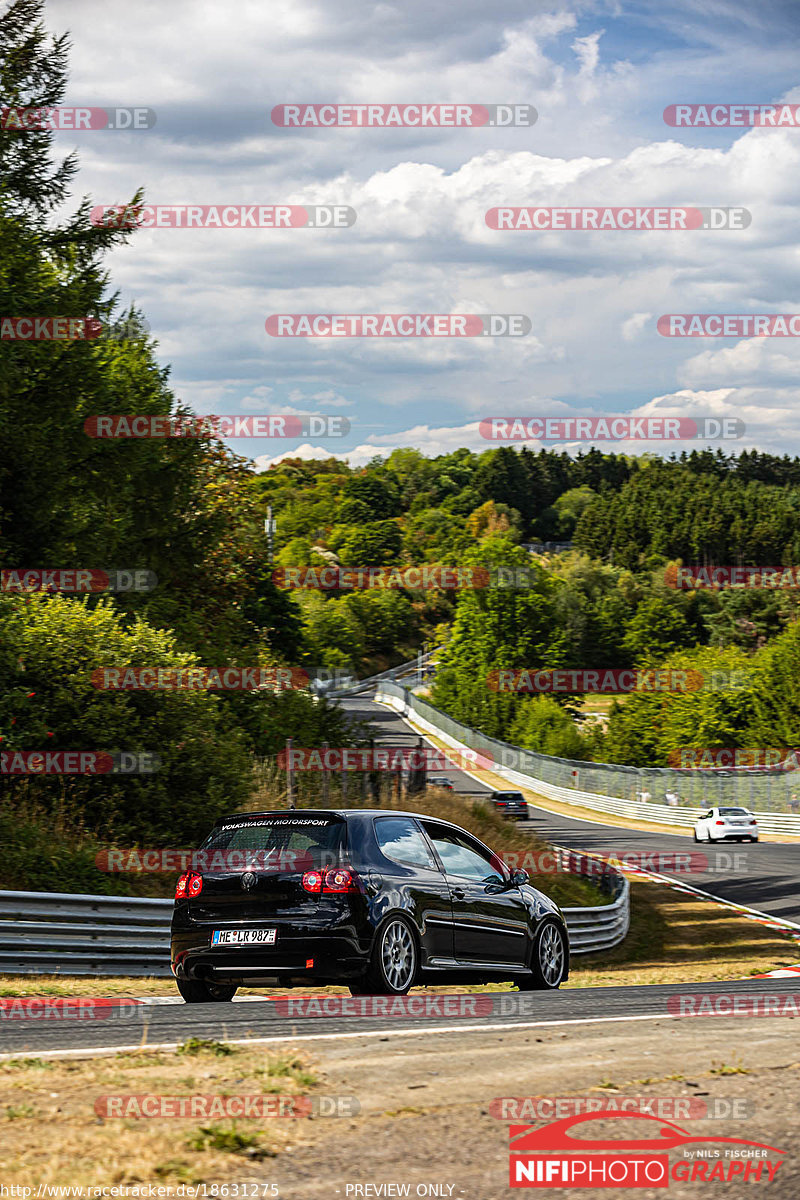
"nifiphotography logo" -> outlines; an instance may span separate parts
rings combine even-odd
[[[737,1181],[771,1183],[782,1164],[784,1152],[770,1145],[738,1138],[695,1136],[671,1122],[644,1114],[606,1111],[590,1114],[576,1114],[542,1127],[510,1125],[510,1166],[509,1183],[510,1187],[667,1188],[671,1182],[728,1182]],[[643,1137],[597,1138],[572,1134],[573,1127],[598,1120],[605,1121],[648,1122],[640,1127]],[[682,1154],[670,1165],[669,1150],[679,1150]]]

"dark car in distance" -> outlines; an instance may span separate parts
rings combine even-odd
[[[346,985],[353,994],[404,994],[416,984],[512,981],[522,990],[558,988],[569,973],[569,941],[565,919],[556,904],[530,884],[526,871],[511,871],[491,849],[457,825],[418,814],[378,809],[290,810],[240,814],[218,820],[195,858],[195,866],[178,879],[171,933],[171,966],[180,993],[187,1002],[228,1001],[240,986]]]
[[[521,792],[513,791],[493,791],[490,798],[494,806],[500,814],[509,819],[528,820],[528,803]]]

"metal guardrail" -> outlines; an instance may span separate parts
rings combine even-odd
[[[603,861],[599,856],[555,846],[559,869],[581,876],[588,876],[592,882],[611,892],[613,899],[608,905],[588,907],[571,907],[562,909],[569,931],[571,955],[592,953],[612,948],[622,942],[628,933],[630,922],[630,887],[628,879],[619,871]]]
[[[437,709],[427,701],[388,679],[379,685],[375,696],[405,715],[413,714],[415,723],[453,748],[471,750],[491,763],[490,770],[515,784],[562,803],[657,824],[692,827],[701,813],[715,804],[735,804],[747,806],[755,813],[761,832],[800,836],[800,813],[758,808],[758,777],[722,779],[718,771],[691,770],[641,769],[560,759],[543,755],[493,738],[474,730]],[[695,800],[673,806],[639,799],[647,785],[654,787],[651,776],[683,777],[682,791],[697,786],[700,793]],[[594,791],[580,784],[597,783],[601,779],[607,787],[626,782],[627,797]],[[789,797],[792,786],[800,796],[800,782],[792,783],[786,772],[763,773],[759,776],[779,776],[774,788],[780,785]],[[719,784],[719,795],[709,795],[707,788]],[[729,795],[724,794],[723,783],[735,790]],[[745,791],[746,783],[754,795]]]
[[[137,977],[152,976],[170,976],[169,934],[173,900],[102,896],[83,894],[0,891],[0,974],[52,974]]]
[[[356,695],[369,690],[385,681],[394,681],[414,670],[419,674],[419,668],[428,663],[441,647],[435,647],[426,653],[373,676],[358,680],[348,687],[326,693],[327,698],[335,698],[352,695]]]
[[[171,977],[169,937],[173,900],[102,896],[83,894],[0,891],[0,975],[45,974],[138,977]],[[601,874],[601,885],[612,888],[615,899],[606,906],[563,909],[570,935],[571,953],[580,954],[609,948],[624,939],[629,923],[629,884],[621,874],[610,869]],[[561,869],[581,871],[580,859],[591,857],[559,849]],[[597,869],[590,872],[596,881]]]

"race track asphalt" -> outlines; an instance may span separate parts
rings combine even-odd
[[[493,997],[493,1012],[485,1013],[410,1015],[388,1013],[377,1015],[287,1015],[279,1009],[285,998],[256,997],[230,1003],[189,1005],[157,998],[140,1004],[118,1016],[55,1019],[51,1018],[15,1019],[8,1016],[0,1022],[0,1057],[40,1057],[52,1051],[105,1049],[110,1050],[163,1047],[169,1049],[191,1037],[233,1042],[250,1040],[296,1042],[369,1036],[377,1039],[445,1031],[486,1031],[588,1023],[632,1022],[673,1018],[669,997],[698,995],[756,997],[762,1007],[764,997],[793,997],[800,1016],[800,984],[795,977],[701,984],[587,988],[541,993],[471,993],[466,998],[470,1003]],[[327,1001],[351,1003],[350,996],[314,996],[315,1001]],[[442,1002],[449,997],[421,990],[414,994]],[[392,1005],[392,998],[358,997],[352,1003],[379,1001]],[[719,1017],[699,1015],[674,1018],[700,1022]],[[450,992],[451,1007],[458,1003]],[[730,1000],[722,1001],[729,1011]]]

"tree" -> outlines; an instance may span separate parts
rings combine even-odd
[[[467,589],[459,593],[452,635],[442,656],[432,695],[433,702],[458,719],[474,725],[494,736],[505,736],[519,704],[517,695],[492,690],[489,673],[501,668],[518,667],[533,669],[557,666],[563,661],[563,644],[555,627],[553,582],[524,550],[512,544],[508,537],[487,538],[466,556],[464,565],[487,570],[490,582],[488,587]],[[496,567],[521,570],[522,587],[501,587],[497,585]]]
[[[88,436],[83,422],[98,414],[190,418],[168,387],[168,371],[157,364],[152,342],[133,312],[127,337],[66,341],[4,341],[0,385],[0,549],[5,567],[145,568],[157,574],[158,588],[154,593],[116,597],[118,606],[175,629],[182,644],[210,653],[229,654],[252,635],[240,606],[248,587],[247,564],[259,533],[257,511],[246,481],[252,470],[213,437],[103,439]],[[88,200],[58,224],[51,221],[54,210],[67,205],[76,159],[50,167],[52,135],[45,130],[0,129],[0,314],[98,319],[104,327],[113,321],[117,305],[101,263],[106,250],[133,235],[130,229],[90,225]],[[49,39],[41,26],[42,0],[15,0],[4,15],[0,37],[0,82],[4,103],[25,108],[58,103],[66,88],[67,39]]]
[[[526,529],[532,517],[531,495],[529,488],[529,477],[524,464],[514,447],[501,447],[486,452],[481,458],[475,478],[475,486],[484,501],[493,501],[517,510],[521,515]]]
[[[731,747],[756,744],[745,740],[754,720],[757,662],[737,648],[718,650],[706,647],[674,653],[661,661],[660,670],[686,673],[686,689],[637,691],[611,707],[605,744],[607,759],[636,766],[671,766],[671,757],[684,748]]]
[[[107,690],[94,686],[95,673],[107,668],[119,671],[149,667],[171,672],[198,666],[198,657],[178,650],[173,636],[137,619],[129,629],[108,599],[90,608],[86,601],[59,596],[33,595],[25,598],[0,596],[0,644],[14,648],[14,661],[0,660],[0,747],[12,750],[151,752],[162,761],[156,774],[77,776],[66,784],[56,775],[37,777],[35,797],[53,813],[62,805],[71,819],[107,836],[154,844],[177,844],[204,836],[214,819],[246,801],[252,785],[245,742],[220,696],[200,689],[147,691]],[[20,795],[29,780],[6,780],[3,787]]]
[[[628,623],[621,643],[631,661],[637,662],[646,667],[657,663],[677,649],[694,644],[697,640],[696,633],[687,622],[683,610],[687,606],[684,597],[676,594],[670,597],[660,593],[644,599],[639,605]]]
[[[589,748],[580,733],[573,719],[552,696],[543,695],[531,697],[521,705],[516,719],[511,729],[510,741],[539,753],[556,757],[577,760],[585,760],[591,757]]]
[[[349,479],[345,486],[345,498],[359,500],[367,506],[372,520],[393,517],[400,513],[400,498],[395,484],[385,474],[374,471],[355,476]]]
[[[572,540],[575,529],[582,515],[596,498],[596,494],[587,484],[564,492],[554,504],[540,514],[537,524],[537,529],[543,540],[564,541]]]
[[[478,539],[498,535],[509,535],[513,541],[519,541],[521,532],[519,512],[505,504],[489,500],[482,505],[469,515],[466,521],[466,532],[474,538]]]
[[[398,560],[402,546],[402,534],[399,524],[394,520],[370,521],[363,526],[351,527],[339,527],[341,531],[335,542],[339,558],[342,564],[349,566],[390,565]],[[330,544],[334,546],[334,538]]]

